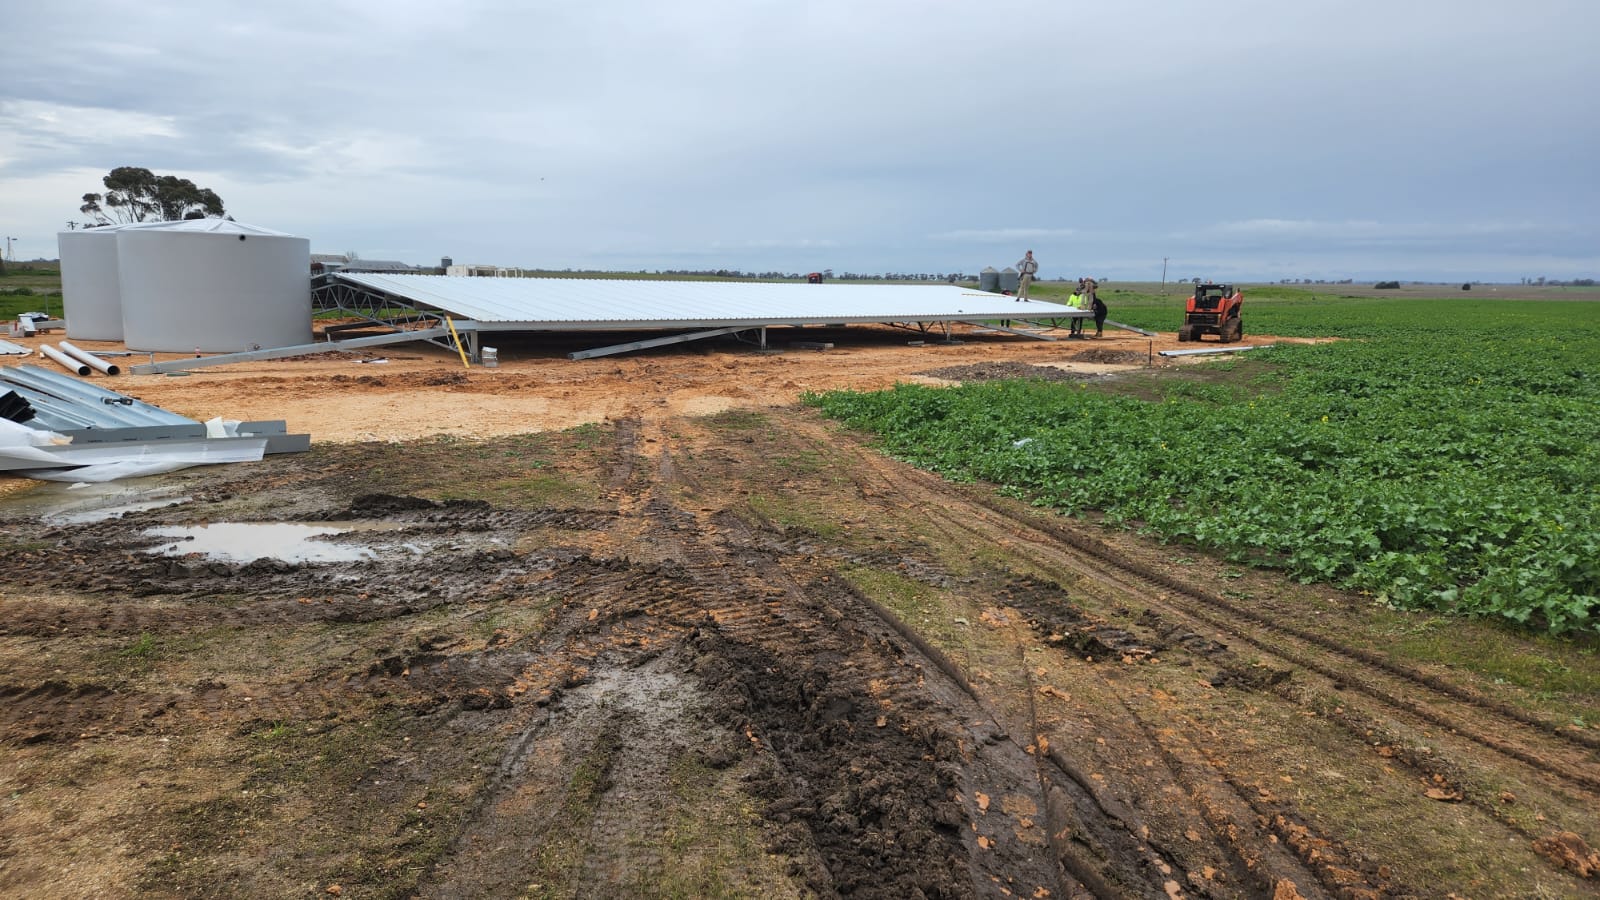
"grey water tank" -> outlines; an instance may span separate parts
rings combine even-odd
[[[64,310],[67,334],[73,339],[115,341],[123,340],[123,329],[116,234],[123,226],[104,226],[58,233],[58,246]]]
[[[119,278],[125,343],[132,350],[171,352],[231,352],[311,343],[312,339],[308,239],[217,218],[130,226],[117,232]]]
[[[992,267],[986,267],[980,272],[979,283],[979,290],[989,292],[999,292],[999,273]]]
[[[1014,293],[1018,290],[1020,281],[1020,276],[1016,269],[1008,266],[999,273],[998,280],[1000,290]]]

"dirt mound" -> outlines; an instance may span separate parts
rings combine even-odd
[[[439,508],[440,503],[412,496],[399,496],[378,493],[376,494],[366,494],[356,497],[349,507],[352,514],[375,515],[398,512]]]
[[[943,380],[970,383],[1001,380],[1034,379],[1059,382],[1084,380],[1097,377],[1088,373],[1073,372],[1054,366],[1031,365],[1027,363],[1006,361],[974,364],[948,367],[920,372],[918,374]]]
[[[1108,365],[1141,365],[1147,362],[1149,353],[1130,350],[1121,350],[1097,347],[1081,351],[1073,355],[1072,359],[1077,362]]]

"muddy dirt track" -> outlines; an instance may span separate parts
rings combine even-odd
[[[316,368],[147,381],[135,395],[194,415],[205,393],[282,377],[278,414],[314,437],[312,453],[184,472],[102,491],[9,485],[0,512],[5,579],[0,597],[0,893],[6,896],[677,897],[1577,897],[1599,893],[1600,732],[1570,715],[1575,703],[1599,720],[1593,697],[1554,697],[1425,660],[1406,650],[1435,637],[1520,654],[1548,653],[1547,645],[1471,625],[1396,613],[1321,586],[1300,586],[909,470],[793,401],[799,385],[1040,375],[1081,378],[1143,377],[1144,339],[1070,348],[1002,341],[905,359],[902,344],[767,356],[698,350],[595,363],[585,384],[557,362],[461,376],[434,357],[375,376]],[[477,437],[358,438],[425,410],[469,408],[478,395],[537,401],[584,389],[613,395],[632,388],[602,415]],[[356,529],[315,541],[362,557],[351,562],[240,561],[147,552],[173,539],[146,533],[157,526],[292,522]],[[322,439],[296,412],[338,407],[344,440]]]

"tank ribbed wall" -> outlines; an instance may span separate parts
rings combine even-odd
[[[70,338],[81,340],[119,341],[123,339],[123,320],[120,296],[117,232],[115,226],[57,233],[66,331]]]
[[[172,228],[138,228],[123,230],[117,235],[124,340],[130,350],[165,352],[231,352],[309,343],[312,339],[308,239],[255,230],[247,232],[218,227],[204,231],[184,227],[186,223],[171,223]]]

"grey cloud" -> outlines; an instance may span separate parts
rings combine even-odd
[[[0,58],[9,134],[0,136],[0,190],[34,199],[63,172],[138,164],[216,186],[240,219],[309,235],[319,247],[416,249],[419,262],[438,255],[515,265],[675,268],[674,262],[758,270],[965,271],[1011,262],[1030,244],[1049,266],[1157,276],[1161,257],[1217,260],[1242,278],[1340,269],[1445,277],[1495,261],[1513,281],[1538,261],[1600,271],[1600,189],[1592,175],[1600,62],[1586,45],[1590,6],[1571,0],[1518,3],[1222,0],[1194,7],[1150,0],[1098,5],[1002,0],[995,4],[821,1],[815,4],[706,0],[667,5],[615,0],[587,4],[292,2],[241,7],[197,1],[140,6],[104,1],[27,5],[8,14],[8,27],[28,36]],[[41,247],[96,180],[50,204],[0,211]],[[62,130],[12,114],[17,107],[101,110],[96,129]]]

